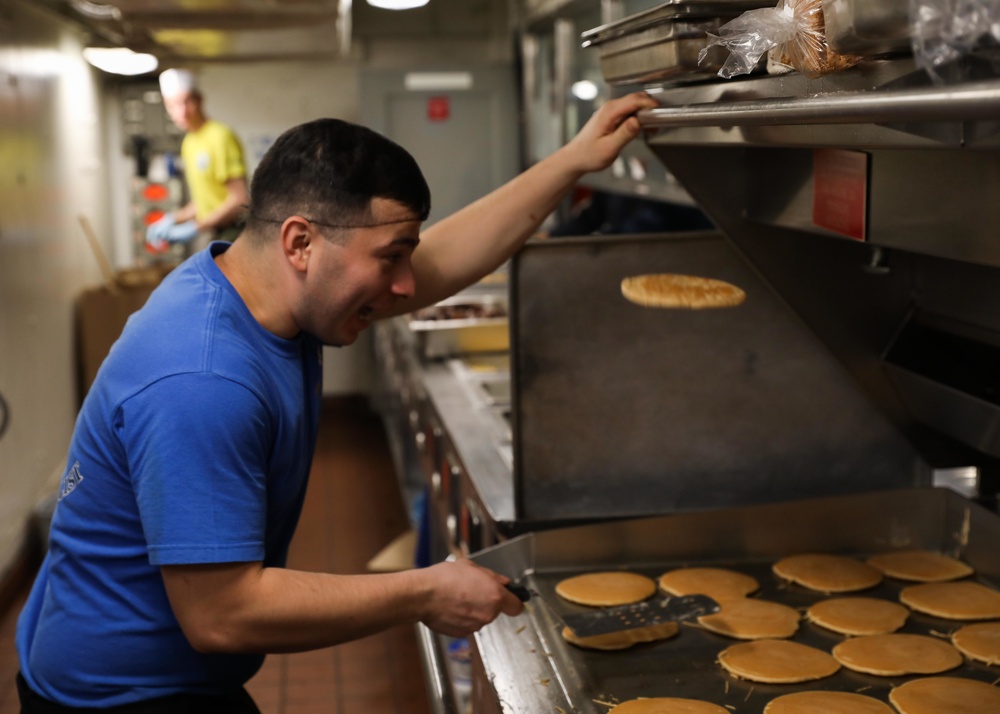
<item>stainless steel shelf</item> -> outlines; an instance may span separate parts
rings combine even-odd
[[[788,97],[768,97],[744,101],[717,102],[644,110],[638,116],[643,128],[722,126],[759,126],[878,123],[928,121],[965,121],[1000,118],[1000,81],[995,80],[942,88],[932,87],[873,92],[864,91]]]

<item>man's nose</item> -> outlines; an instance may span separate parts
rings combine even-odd
[[[393,274],[392,289],[393,294],[401,297],[408,298],[412,297],[415,293],[415,278],[411,262],[405,261],[397,266]]]

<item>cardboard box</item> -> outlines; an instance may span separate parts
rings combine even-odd
[[[121,333],[129,316],[143,306],[151,293],[173,266],[158,266],[146,269],[120,271],[116,273],[113,282],[83,290],[77,300],[76,309],[76,355],[79,402],[81,403],[91,385],[102,362]]]

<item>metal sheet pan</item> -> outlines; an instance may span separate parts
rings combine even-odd
[[[506,295],[486,293],[477,295],[460,294],[412,314],[408,324],[410,330],[414,333],[419,351],[425,359],[438,359],[478,353],[501,353],[509,350],[509,324],[507,314]],[[450,311],[463,306],[479,307],[484,310],[485,317],[448,317]],[[436,309],[441,310],[441,316],[431,320]]]
[[[655,26],[677,22],[704,19],[732,18],[750,9],[773,6],[768,0],[668,0],[667,2],[582,33],[581,37],[585,45],[598,44],[621,36],[634,34]]]
[[[674,83],[696,81],[714,75],[728,58],[728,52],[718,47],[710,48],[703,62],[699,62],[699,54],[708,44],[708,33],[717,33],[720,26],[747,10],[768,5],[760,0],[672,0],[655,7],[585,32],[581,36],[584,47],[597,47],[603,79],[612,84],[659,82]]]
[[[704,60],[699,63],[699,55],[708,43],[708,33],[716,33],[723,22],[717,19],[696,23],[685,23],[673,26],[664,25],[645,30],[637,35],[618,37],[599,46],[599,63],[604,80],[612,84],[624,84],[650,82],[695,81],[716,74],[728,56],[728,52],[720,47],[711,47]]]
[[[771,573],[770,566],[780,556],[809,551],[832,552],[860,556],[902,548],[929,548],[960,557],[977,569],[976,579],[995,587],[1000,580],[1000,557],[995,546],[1000,538],[1000,519],[994,514],[944,489],[909,489],[611,523],[533,533],[474,556],[478,561],[516,578],[520,574],[539,595],[521,617],[500,619],[476,635],[476,645],[503,712],[564,711],[605,714],[608,704],[638,697],[677,696],[710,701],[744,714],[759,714],[771,699],[797,690],[822,689],[863,693],[886,702],[890,689],[914,677],[877,677],[843,670],[831,677],[801,685],[770,685],[743,681],[729,676],[715,661],[719,652],[738,641],[685,625],[676,638],[617,652],[592,652],[565,643],[559,634],[558,612],[573,606],[560,602],[553,589],[561,578],[595,569],[628,568],[654,577],[674,567],[702,564],[732,568],[756,577],[762,586],[757,596],[803,609],[827,596],[782,582]],[[794,641],[828,651],[844,638],[803,621]],[[950,633],[962,624],[914,613],[902,631],[919,634]],[[968,662],[947,674],[993,682],[998,676],[997,668]],[[896,601],[904,582],[889,579],[864,594]]]

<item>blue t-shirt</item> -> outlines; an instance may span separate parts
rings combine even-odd
[[[169,605],[159,568],[163,565],[262,561],[267,566],[283,566],[301,509],[315,443],[321,387],[321,343],[307,334],[287,341],[266,331],[255,319],[212,259],[229,245],[217,242],[176,268],[151,295],[146,305],[132,316],[102,366],[78,416],[51,528],[49,551],[19,620],[16,641],[23,675],[34,690],[53,702],[76,707],[106,707],[182,692],[217,694],[241,685],[259,669],[263,656],[200,654],[189,645]]]

